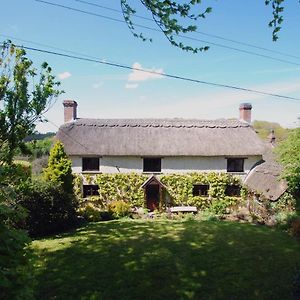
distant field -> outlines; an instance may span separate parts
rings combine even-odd
[[[92,223],[71,233],[33,242],[32,246],[37,254],[36,264],[37,299],[190,299],[300,299],[300,243],[284,233],[261,226],[229,222],[167,221],[115,221]]]

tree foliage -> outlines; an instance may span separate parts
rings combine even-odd
[[[195,47],[182,43],[179,39],[184,34],[196,31],[198,27],[197,21],[206,18],[208,14],[212,12],[212,7],[201,8],[202,2],[201,0],[185,0],[181,1],[171,0],[141,0],[139,1],[150,14],[159,29],[165,36],[171,44],[184,50],[196,53],[200,51],[205,51],[209,49],[209,46]],[[264,4],[271,7],[272,11],[272,17],[268,24],[269,27],[273,29],[272,35],[273,41],[276,41],[283,21],[283,17],[284,5],[288,0],[263,0]],[[137,2],[130,0],[120,0],[122,10],[125,21],[135,37],[141,38],[144,42],[148,39],[142,33],[138,33],[132,20],[136,13],[136,9],[132,4]]]
[[[22,225],[26,216],[25,210],[17,201],[17,190],[26,180],[31,178],[30,167],[13,163],[14,154],[20,149],[24,151],[24,138],[33,132],[36,122],[43,119],[43,113],[50,107],[51,101],[61,93],[57,88],[59,84],[51,73],[51,68],[44,62],[38,75],[32,61],[27,58],[24,50],[16,47],[8,41],[0,46],[0,241],[0,299],[33,299],[33,294],[31,273],[30,253],[27,247],[30,241],[26,232],[19,229]]]
[[[300,198],[300,128],[296,128],[291,132],[286,140],[280,143],[276,149],[276,152],[278,156],[279,161],[281,162],[284,167],[284,171],[283,176],[287,180],[289,187],[291,191],[299,200]]]
[[[44,138],[46,139],[38,140],[33,140],[29,142],[26,142],[26,146],[30,152],[30,159],[33,160],[39,158],[43,156],[48,156],[50,153],[51,148],[53,144],[53,138]]]
[[[57,183],[61,184],[65,192],[73,194],[73,182],[72,167],[71,169],[72,164],[71,160],[67,156],[65,152],[63,144],[58,140],[51,150],[47,168],[44,169],[44,176],[46,180]]]
[[[43,121],[43,114],[50,108],[52,101],[63,92],[57,89],[60,83],[56,81],[50,68],[47,63],[43,63],[38,74],[36,69],[33,66],[33,62],[27,58],[24,49],[15,47],[11,42],[5,42],[0,47],[0,118],[0,161],[11,164],[15,153],[17,149],[25,150],[23,139],[34,131],[36,121]]]
[[[19,223],[22,222],[26,214],[24,209],[15,202],[15,186],[23,180],[22,170],[15,166],[0,166],[0,241],[0,299],[33,299],[32,272],[29,258],[30,256],[30,252],[27,247],[30,241],[27,235],[24,231],[17,229]]]
[[[272,130],[274,130],[275,138],[276,138],[276,142],[280,142],[287,138],[288,135],[291,130],[286,128],[284,128],[279,124],[274,122],[262,121],[256,121],[258,120],[254,121],[252,125],[262,140],[267,141],[270,134]]]

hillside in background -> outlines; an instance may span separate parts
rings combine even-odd
[[[33,133],[33,134],[29,136],[24,139],[25,142],[29,142],[33,140],[42,140],[46,138],[51,138],[55,136],[56,134],[56,132],[52,132],[42,133],[37,132]]]
[[[252,125],[258,134],[261,139],[265,141],[267,140],[271,130],[274,130],[276,141],[277,142],[279,142],[287,138],[288,135],[291,130],[291,129],[284,128],[278,123],[271,122],[265,121],[259,121],[255,120]]]

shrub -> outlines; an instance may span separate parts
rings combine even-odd
[[[98,207],[100,206],[90,201],[86,201],[85,203],[81,203],[80,206],[80,208],[78,210],[78,214],[83,217],[86,221],[92,222],[103,221],[111,220],[113,219],[113,215],[112,212],[104,210]]]
[[[18,199],[20,204],[28,210],[28,215],[23,226],[21,226],[28,230],[32,237],[48,235],[49,234],[58,233],[70,228],[76,224],[76,212],[77,202],[74,196],[64,191],[61,185],[57,183],[40,181],[36,180],[37,181],[27,182],[21,185],[18,190]]]
[[[275,214],[275,222],[278,227],[284,229],[288,229],[291,224],[291,221],[296,218],[297,218],[297,214],[294,212],[281,211]]]
[[[275,213],[284,212],[294,212],[296,208],[296,200],[294,196],[290,193],[289,192],[285,192],[277,201],[273,202],[270,203],[271,208],[273,209]]]
[[[78,214],[83,217],[86,221],[92,221],[92,222],[96,221],[100,221],[101,217],[101,209],[100,209],[92,203],[90,202],[89,202],[84,205],[80,205],[82,206],[78,209]]]
[[[291,234],[296,237],[299,238],[300,238],[300,217],[298,216],[296,216],[290,220],[289,225]]]
[[[218,216],[208,210],[204,210],[206,211],[200,211],[195,217],[196,220],[203,221],[217,221],[219,220]]]
[[[62,143],[58,141],[53,147],[50,152],[50,154],[47,168],[44,169],[44,176],[46,180],[51,182],[58,183],[63,187],[64,191],[70,194],[73,194],[73,183],[72,164],[71,160],[67,156],[65,152],[64,147]]]
[[[20,184],[23,174],[20,178],[19,169],[14,166],[0,165],[0,249],[0,299],[33,299],[33,291],[32,266],[30,260],[31,252],[27,247],[30,241],[26,232],[17,228],[16,224],[22,222],[26,215],[24,210],[21,206],[17,204],[15,189],[16,185]]]
[[[31,177],[32,172],[32,168],[30,163],[26,161],[16,160],[18,161],[14,161],[14,165],[13,163],[15,170],[15,174],[16,172],[18,176],[25,180]]]
[[[117,200],[110,202],[108,205],[108,211],[112,213],[112,214],[115,218],[119,218],[127,216],[129,216],[131,212],[130,204],[122,200]]]
[[[1,241],[0,246],[0,299],[6,300],[15,299],[34,299],[33,294],[33,285],[34,285],[32,273],[32,267],[30,261],[31,252],[27,247],[30,241],[28,237],[24,231],[13,228],[2,223],[2,214],[4,206],[0,205],[0,216],[1,220],[0,227],[0,237]]]

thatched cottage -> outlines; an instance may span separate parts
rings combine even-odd
[[[114,173],[137,173],[150,175],[171,173],[180,174],[194,172],[225,172],[234,174],[245,178],[250,171],[262,161],[265,150],[265,145],[260,139],[250,124],[252,106],[248,103],[241,104],[239,108],[239,119],[200,120],[196,119],[99,119],[77,118],[77,102],[70,100],[64,100],[64,118],[65,122],[60,128],[56,137],[63,142],[66,151],[72,161],[73,172],[81,174]],[[159,180],[155,176],[142,187],[147,189],[147,183],[150,189],[156,186],[159,191]],[[89,187],[84,190],[93,192],[93,187]]]
[[[193,119],[99,119],[77,118],[77,102],[69,100],[64,100],[64,110],[65,122],[60,128],[56,137],[63,142],[66,151],[72,161],[74,173],[92,172],[113,173],[128,173],[132,172],[141,173],[177,173],[210,171],[235,173],[241,175],[245,175],[260,161],[265,150],[265,146],[249,123],[251,118],[251,104],[240,104],[240,119],[201,120]]]

